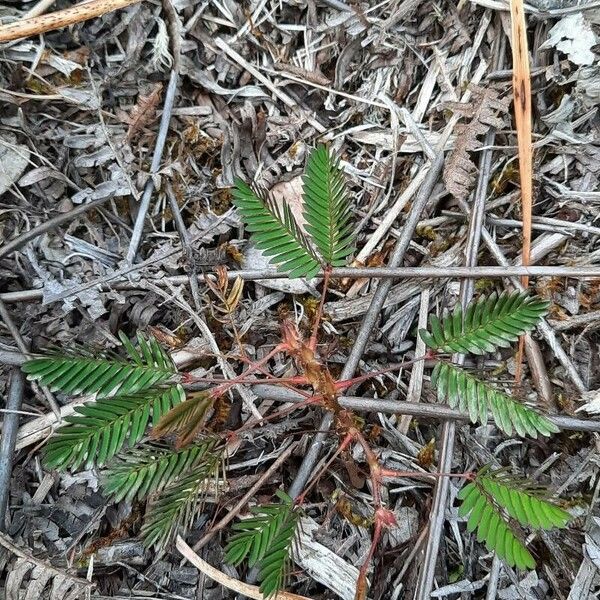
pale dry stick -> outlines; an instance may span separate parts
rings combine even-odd
[[[538,393],[540,401],[548,408],[556,409],[557,406],[553,396],[552,388],[541,349],[536,340],[529,333],[524,336],[525,350],[534,386]]]
[[[94,571],[94,559],[96,555],[92,554],[89,559],[88,569],[87,570],[86,578],[91,584]],[[90,586],[85,590],[86,600],[91,600],[91,593],[92,591]]]
[[[355,257],[355,261],[363,264],[373,252],[388,233],[390,229],[413,196],[420,188],[428,173],[428,167],[423,166],[402,192],[391,207],[385,211],[385,215],[376,230],[371,234],[366,242]]]
[[[299,111],[297,103],[288,95],[277,87],[255,67],[247,61],[229,45],[222,38],[218,37],[214,41],[215,46],[225,53],[228,57],[242,67],[268,88],[273,95],[280,100],[293,111]],[[313,128],[320,133],[324,133],[326,129],[319,121],[309,115],[302,115]]]
[[[33,7],[22,16],[22,20],[33,18],[39,16],[43,14],[54,4],[55,0],[39,0]]]
[[[20,369],[16,368],[11,371],[9,379],[6,407],[10,412],[4,416],[2,424],[2,434],[0,442],[0,531],[6,531],[6,515],[11,488],[10,483],[12,471],[13,458],[15,454],[15,446],[19,420],[19,412],[22,404],[24,389],[24,376]]]
[[[258,22],[258,18],[261,13],[264,9],[267,2],[267,0],[259,0],[258,5],[254,7],[252,14],[247,15],[244,24],[238,30],[234,36],[231,41],[232,44],[236,42],[240,39],[244,37],[252,28],[257,28],[261,25]]]
[[[36,417],[36,418],[40,416],[40,412],[33,412],[20,410],[16,410],[4,408],[0,409],[0,413],[3,414],[17,414],[23,416],[29,416]]]
[[[405,401],[399,402],[387,400],[365,399],[365,404],[350,396],[343,396],[340,402],[343,407],[358,411],[369,410],[376,412],[402,414],[420,417],[432,417],[443,419],[461,419],[468,420],[467,415],[459,412],[444,412],[442,408],[437,413],[438,408],[432,408],[424,407],[422,410],[418,408],[419,404]],[[562,429],[571,429],[579,431],[597,431],[600,422],[592,420],[580,419],[572,420],[566,417],[547,415],[549,419]],[[262,398],[275,399],[292,402],[288,396],[279,396],[268,391],[271,382],[265,384],[261,379],[255,383],[251,382],[254,392]],[[191,389],[202,389],[198,387],[185,386]],[[434,364],[426,366],[433,368]],[[305,402],[307,397],[302,396]]]
[[[357,261],[364,262],[386,235],[408,202],[420,187],[428,174],[427,167],[424,166],[406,189],[402,192],[397,200],[386,212],[386,214],[381,223],[365,244],[356,257]],[[453,115],[450,119],[442,135],[442,142],[441,147],[444,147],[449,134],[454,128],[460,119],[460,115]],[[474,75],[472,83],[476,85],[480,82],[484,75],[487,68],[485,61],[482,61],[477,71]],[[471,96],[472,92],[468,89],[460,100],[467,103]],[[421,134],[417,127],[414,133],[421,142]],[[411,121],[406,118],[405,123],[410,127]]]
[[[390,127],[392,131],[392,140],[391,163],[389,168],[385,171],[389,173],[387,189],[382,200],[378,202],[377,207],[381,206],[384,207],[388,204],[394,188],[397,166],[397,162],[400,144],[401,145],[399,132],[400,128],[399,118],[404,108],[400,109],[387,95],[382,94],[383,99],[390,113]]]
[[[25,355],[29,355],[29,348],[25,341],[21,335],[19,330],[15,324],[3,301],[0,298],[0,317],[5,324],[14,340],[20,352]],[[46,386],[38,386],[41,390],[56,418],[59,419],[60,412],[60,408],[51,391]]]
[[[428,537],[425,547],[425,551],[414,598],[418,600],[430,600],[441,537],[443,530],[449,485],[449,477],[439,477],[435,485],[432,507],[430,511]],[[451,472],[455,438],[455,425],[454,421],[447,420],[443,422],[441,438],[438,465],[440,472]]]
[[[470,419],[469,415],[458,410],[452,409],[445,405],[407,402],[393,400],[366,398],[360,398],[352,396],[341,396],[339,402],[342,407],[357,412],[379,412],[387,414],[408,415],[425,419],[450,419],[468,423]],[[38,443],[47,438],[52,434],[56,419],[52,413],[47,413],[22,425],[18,431],[15,449],[19,450]],[[257,383],[250,386],[252,390],[259,398],[287,403],[306,403],[306,397],[289,389],[284,389],[279,386]],[[557,415],[548,415],[549,420],[562,430],[569,431],[600,432],[600,420],[574,418]],[[76,407],[95,399],[93,395],[80,397],[61,408],[61,418],[74,413]]]
[[[464,422],[470,422],[469,414],[442,404],[409,403],[402,401],[368,398],[363,398],[352,396],[339,396],[339,402],[342,407],[357,412],[380,412],[388,414],[407,414],[415,417],[439,420],[446,419]],[[250,386],[256,395],[262,398],[284,402],[305,403],[307,398],[299,393],[273,385],[258,384]],[[575,418],[558,415],[546,415],[549,420],[561,430],[570,431],[600,432],[600,420]],[[492,416],[488,422],[493,422]]]
[[[182,24],[178,14],[171,0],[162,0],[162,4],[168,24],[168,30],[170,37],[170,41],[172,56],[172,68],[180,74],[181,60],[181,48],[183,36],[182,29]]]
[[[15,324],[3,301],[0,299],[0,317],[14,340],[20,352],[25,356],[29,354],[29,349],[21,335],[19,330]]]
[[[394,585],[394,597],[397,597],[396,592],[397,589],[401,588],[402,584],[402,580],[408,569],[411,565],[416,556],[421,550],[422,546],[426,539],[428,532],[428,527],[425,526],[414,543],[407,557],[404,561],[402,567],[395,578],[395,584],[397,581],[397,585]]]
[[[497,600],[498,582],[499,576],[501,572],[502,566],[502,562],[495,553],[494,556],[490,573],[486,594],[486,600]]]
[[[559,230],[566,234],[574,235],[575,232],[580,231],[593,235],[600,235],[600,228],[583,223],[563,221],[558,219],[534,216],[532,219],[532,229],[537,230],[555,233]],[[523,228],[523,222],[515,219],[509,219],[501,218],[488,214],[485,219],[489,225],[500,227],[519,228]],[[444,210],[440,211],[441,216],[464,221],[465,216],[449,210]]]
[[[574,13],[578,13],[600,7],[600,1],[594,0],[587,3],[576,3],[572,6],[558,9],[542,9],[535,6],[531,3],[527,3],[524,7],[527,13],[534,15],[541,19],[546,19],[555,18]],[[508,0],[469,0],[474,4],[495,10],[506,12],[510,10]]]
[[[16,556],[57,575],[68,579],[80,585],[87,587],[94,585],[96,585],[86,580],[70,574],[69,573],[59,569],[48,563],[37,558],[31,554],[26,552],[21,548],[15,544],[9,536],[3,533],[0,533],[0,546],[2,546],[8,550]]]
[[[406,108],[401,108],[400,114],[406,127],[415,138],[420,145],[425,155],[432,161],[435,157],[435,151],[431,145],[428,142],[414,117]]]
[[[526,267],[512,265],[507,262],[506,266],[458,267],[363,267],[359,268],[349,267],[334,268],[331,272],[330,278],[371,278],[378,279],[443,278],[465,278],[469,279],[517,277],[524,275],[542,277],[566,277],[578,279],[586,278],[591,280],[600,278],[600,266],[576,267],[559,265],[555,266],[538,266],[534,265]],[[284,273],[267,269],[263,270],[232,270],[227,272],[227,279],[231,281],[239,278],[250,281],[258,281],[266,279],[285,279],[289,277]],[[186,282],[186,276],[172,276],[164,278],[165,284],[179,285]],[[199,281],[215,275],[210,273],[197,276]],[[315,278],[323,278],[325,273],[316,273]],[[123,287],[119,289],[136,289]],[[155,282],[160,285],[161,280]]]
[[[525,267],[512,265],[506,261],[506,266],[458,267],[356,267],[334,268],[331,273],[331,279],[350,278],[396,279],[407,279],[416,278],[421,279],[438,278],[442,279],[463,278],[499,278],[527,276],[532,277],[563,277],[592,280],[600,279],[600,266],[574,267],[559,265],[533,266]],[[66,298],[73,297],[85,290],[97,286],[101,291],[141,289],[143,284],[116,278],[122,275],[136,271],[150,264],[156,264],[170,256],[181,253],[181,248],[167,252],[158,258],[150,259],[121,270],[98,281],[89,282],[53,297],[46,305]],[[265,270],[234,270],[226,272],[228,280],[242,279],[246,281],[259,281],[267,279],[283,279],[288,278],[286,274],[266,268]],[[30,289],[21,291],[0,293],[0,300],[8,303],[37,301],[43,297],[43,289]],[[165,287],[169,285],[184,285],[188,280],[187,275],[166,277],[152,281],[155,285]],[[213,274],[200,274],[197,281],[203,281]],[[114,279],[118,279],[112,286],[105,283]],[[324,273],[316,273],[315,278],[322,278]]]
[[[284,73],[286,79],[312,87],[329,93],[335,95],[364,104],[390,110],[390,106],[386,103],[368,99],[335,89],[329,86],[323,85],[313,81],[300,77],[289,72]],[[259,67],[263,71],[271,75],[277,76],[281,76],[283,73],[264,66]]]
[[[240,593],[249,598],[256,600],[266,600],[265,596],[260,592],[258,587],[253,585],[242,582],[231,577],[220,571],[206,562],[184,541],[182,537],[178,535],[176,541],[176,547],[183,557],[202,572],[221,585],[237,593]],[[312,600],[309,598],[288,592],[280,591],[271,600]]]
[[[246,505],[252,497],[263,485],[271,476],[287,459],[299,444],[295,442],[287,447],[284,451],[260,477],[248,491],[227,513],[220,521],[216,524],[194,545],[193,550],[198,553],[219,531],[225,528]]]
[[[167,181],[166,192],[169,203],[175,222],[176,227],[189,272],[188,279],[194,305],[197,311],[201,313],[202,305],[198,283],[198,272],[191,245],[189,233],[182,217],[171,183]]]
[[[0,93],[1,93],[24,99],[41,101],[56,100],[64,100],[69,101],[65,97],[59,94],[31,94],[19,92],[0,87]]]
[[[158,173],[167,136],[178,83],[179,76],[177,71],[174,68],[171,73],[163,107],[158,133],[155,144],[150,171],[150,175],[145,185],[142,197],[140,203],[126,259],[127,264],[132,265],[136,257],[141,241],[146,215],[150,205],[152,193],[154,190],[154,176]]]
[[[569,316],[563,321],[555,321],[557,320],[548,321],[551,326],[557,331],[567,331],[574,328],[588,326],[588,325],[596,327],[595,322],[600,320],[600,310],[592,311],[585,314]]]
[[[72,7],[45,15],[25,19],[6,25],[0,25],[0,43],[24,38],[73,25],[140,2],[140,0],[89,0]]]
[[[440,60],[434,60],[425,65],[427,73],[421,83],[418,95],[411,113],[412,120],[417,123],[421,123],[427,111],[428,106],[431,101],[434,91],[440,77]]]
[[[104,204],[113,197],[112,195],[105,198],[97,200],[84,204],[65,213],[60,214],[21,234],[10,240],[0,247],[0,259],[8,255],[17,250],[30,241],[43,234],[76,217]]]
[[[405,401],[419,403],[421,398],[425,361],[419,361],[412,367],[410,379]],[[429,288],[422,291],[420,301],[418,325],[418,329],[426,328],[429,309],[430,295],[430,290]],[[397,428],[403,434],[407,434],[412,418],[406,415],[401,418]],[[415,351],[415,356],[421,356],[425,354],[426,348],[424,340],[418,335]]]
[[[65,417],[75,413],[75,408],[82,405],[87,401],[94,401],[94,395],[83,396],[61,407],[60,414],[60,421],[57,422],[56,416],[52,413],[45,414],[24,424],[19,428],[16,441],[15,450],[20,450],[35,444],[50,437],[54,430],[55,425],[59,425],[63,422]]]
[[[162,261],[168,258],[182,253],[182,248],[177,248],[162,253],[158,255],[140,262],[133,265],[129,265],[95,280],[74,287],[52,297],[48,303],[55,302],[66,298],[73,297],[85,290],[95,287],[100,287],[104,286],[108,291],[112,288],[107,283],[121,277],[121,281],[127,280],[124,276],[140,270],[147,266],[152,265],[156,267],[160,265]],[[218,219],[211,227],[201,231],[190,240],[191,244],[201,239],[210,233],[212,228],[216,227],[229,216],[229,211]],[[2,293],[0,299],[3,299]]]
[[[323,3],[342,12],[353,12],[353,9],[340,0],[323,0]]]

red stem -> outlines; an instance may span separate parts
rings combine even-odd
[[[426,355],[381,370],[375,371],[350,379],[337,381],[335,384],[336,390],[342,391],[356,384],[361,383],[379,375],[400,370],[403,368],[414,365],[416,363],[426,359],[428,355]]]
[[[211,395],[217,397],[226,393],[229,389],[242,381],[249,375],[259,369],[278,353],[287,349],[287,345],[282,343],[277,345],[274,349],[258,361],[251,363],[247,370],[245,371],[237,377],[227,381],[211,391]]]
[[[385,468],[381,468],[379,472],[381,477],[394,478],[402,478],[406,477],[413,478],[423,478],[427,479],[432,477],[436,478],[449,477],[460,478],[470,480],[474,479],[474,473],[469,472],[465,473],[451,473],[429,472],[407,471],[398,471]]]

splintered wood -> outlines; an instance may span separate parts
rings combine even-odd
[[[28,18],[9,24],[0,26],[0,43],[21,39],[73,25],[137,3],[142,0],[91,0],[81,3],[71,8],[58,11],[45,15]]]

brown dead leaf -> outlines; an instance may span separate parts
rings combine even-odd
[[[163,86],[161,83],[157,83],[151,93],[147,96],[139,95],[137,104],[134,106],[129,115],[126,114],[122,116],[124,122],[129,125],[125,140],[129,142],[145,127],[151,123],[156,117],[156,110],[160,99]]]
[[[501,98],[498,90],[492,87],[483,88],[478,86],[471,86],[473,100],[468,103],[449,102],[444,104],[443,108],[449,109],[462,115],[469,122],[456,126],[457,135],[455,147],[445,165],[443,175],[443,179],[447,190],[454,196],[460,199],[465,199],[469,194],[473,185],[476,166],[468,153],[478,149],[483,143],[479,136],[486,134],[490,127],[500,128],[503,124],[502,114],[507,112],[510,97]]]
[[[151,430],[151,438],[157,439],[172,434],[176,435],[176,448],[179,449],[191,443],[199,432],[204,428],[208,411],[216,399],[205,392],[198,393],[189,395],[185,401],[177,405],[168,412],[161,418],[156,426]]]

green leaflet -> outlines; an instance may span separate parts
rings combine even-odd
[[[216,439],[209,438],[180,450],[176,450],[152,444],[142,445],[137,449],[121,456],[119,461],[111,466],[105,471],[103,479],[103,491],[116,502],[126,499],[130,501],[136,498],[141,499],[160,491],[183,474],[196,468],[208,460],[213,454],[221,452]]]
[[[461,306],[457,305],[453,313],[444,317],[441,321],[434,314],[430,318],[430,332],[424,329],[419,330],[420,335],[428,347],[439,352],[481,354],[508,347],[522,335],[534,328],[547,311],[548,303],[537,297],[530,297],[525,293],[516,292],[510,293],[505,292],[498,296],[494,293],[487,297],[482,297],[470,304],[464,316]]]
[[[119,334],[129,357],[129,361],[114,357],[72,356],[53,355],[33,359],[26,362],[22,367],[30,380],[37,381],[55,391],[61,391],[68,394],[97,394],[99,398],[120,395],[128,395],[135,394],[171,379],[177,372],[170,358],[153,338],[146,338],[139,333],[137,337],[140,348],[138,352],[124,335]]]
[[[487,383],[480,380],[458,366],[441,361],[436,364],[432,373],[431,380],[432,386],[438,391],[438,399],[442,402],[447,400],[450,406],[468,413],[472,422],[487,423],[488,415],[492,416],[498,428],[508,435],[513,435],[513,431],[523,437],[528,435],[536,439],[539,433],[545,436],[558,432],[558,428],[549,419],[514,399]]]
[[[300,513],[294,506],[291,498],[282,491],[277,491],[281,503],[264,506],[255,506],[250,509],[255,516],[234,524],[232,528],[236,532],[230,539],[227,545],[225,560],[231,564],[238,565],[247,559],[250,567],[259,565],[259,577],[261,581],[260,591],[268,598],[274,596],[284,585],[289,571],[289,557],[293,542],[296,536]]]
[[[69,424],[59,428],[46,446],[44,452],[44,461],[47,467],[62,470],[68,468],[77,469],[84,463],[88,468],[95,464],[101,466],[118,452],[127,443],[131,448],[140,441],[145,432],[151,416],[155,422],[169,410],[185,399],[185,392],[179,384],[165,389],[159,388],[129,395],[116,396],[97,400],[75,408],[76,415],[64,417]]]
[[[319,270],[321,265],[295,221],[288,206],[284,204],[283,210],[279,211],[276,204],[256,190],[254,190],[238,178],[234,191],[233,201],[252,236],[256,246],[278,266],[278,270],[288,272],[290,277],[301,277],[312,278]]]
[[[155,545],[162,547],[172,540],[177,531],[181,529],[182,536],[188,530],[203,504],[209,488],[210,479],[217,481],[224,448],[220,447],[207,451],[197,460],[195,465],[182,472],[181,476],[170,482],[163,488],[159,497],[151,504],[146,516],[141,532],[144,542],[147,547]]]
[[[347,200],[347,194],[343,172],[339,169],[339,160],[335,160],[325,145],[319,145],[309,156],[305,173],[303,178],[304,186],[304,215],[307,222],[306,230],[311,236],[322,257],[327,264],[334,266],[345,266],[347,257],[353,252],[353,242],[350,205]]]
[[[522,534],[507,518],[511,517],[522,525],[537,529],[549,529],[555,527],[565,527],[571,516],[565,511],[525,489],[519,489],[519,482],[507,479],[502,471],[493,472],[484,467],[477,475],[474,480],[463,487],[457,496],[460,501],[459,516],[468,517],[467,524],[468,531],[477,533],[477,540],[485,544],[488,550],[495,551],[507,564],[523,569],[535,569],[535,561],[521,540]]]
[[[264,193],[249,186],[241,180],[236,180],[233,195],[233,201],[259,249],[277,265],[279,270],[288,273],[290,277],[313,277],[323,265],[343,266],[353,250],[353,237],[350,208],[346,191],[344,176],[338,164],[326,146],[320,145],[310,153],[303,181],[304,192],[303,196],[307,235],[303,234],[288,205],[284,203],[281,209]],[[318,249],[319,255],[312,249]]]
[[[483,475],[477,478],[480,485],[508,514],[522,525],[531,527],[535,529],[543,529],[562,528],[566,526],[571,517],[568,512],[545,500],[526,488],[520,490],[517,483],[505,477],[495,477],[493,472],[491,476]]]
[[[70,467],[75,469],[81,466],[102,465],[111,458],[127,443],[131,447],[138,443],[145,433],[150,417],[155,421],[185,398],[185,394],[181,385],[159,386],[172,379],[177,371],[169,356],[152,337],[145,338],[140,332],[137,336],[137,350],[124,334],[120,333],[120,337],[127,355],[126,359],[113,355],[95,357],[88,352],[82,351],[81,355],[53,355],[25,362],[23,369],[28,375],[29,379],[38,381],[54,390],[60,390],[66,393],[93,393],[97,395],[96,402],[89,402],[75,408],[75,414],[64,418],[68,425],[59,428],[45,448],[45,463],[49,468],[64,469]]]

